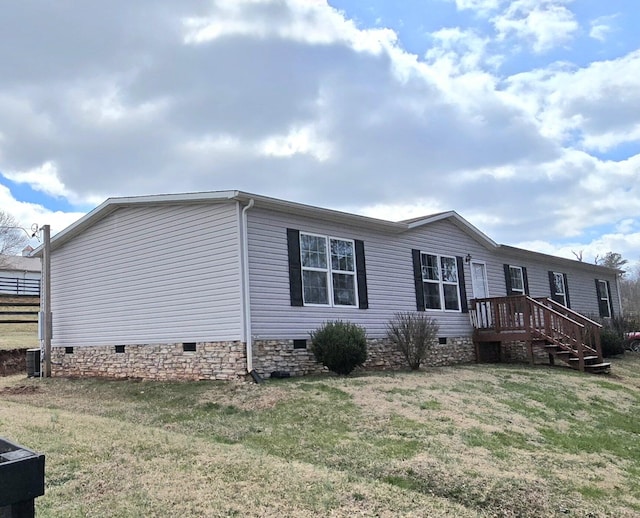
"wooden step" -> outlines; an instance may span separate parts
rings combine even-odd
[[[597,359],[598,359],[598,356],[593,356],[589,355],[591,356],[584,356],[584,360],[585,362],[590,361]],[[574,361],[578,362],[580,358],[576,357],[572,357],[574,358],[570,358],[569,361]]]

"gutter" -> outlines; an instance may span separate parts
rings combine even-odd
[[[241,279],[243,294],[243,299],[244,309],[243,313],[244,319],[244,331],[246,346],[246,366],[247,372],[255,378],[253,366],[252,341],[251,319],[250,296],[249,272],[248,253],[248,240],[247,217],[247,213],[254,205],[254,200],[252,197],[246,206],[243,207],[241,216],[242,222],[242,231],[241,240],[242,246]]]

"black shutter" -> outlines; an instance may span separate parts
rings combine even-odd
[[[527,295],[529,295],[529,287],[528,280],[527,271],[526,267],[521,267],[522,271],[523,280],[524,292]]]
[[[458,276],[458,281],[460,290],[461,304],[461,311],[464,313],[468,313],[468,303],[466,293],[465,279],[464,272],[464,261],[463,257],[456,257]]]
[[[416,296],[416,305],[418,311],[425,311],[425,307],[424,290],[422,276],[421,254],[420,250],[414,249],[412,251],[413,265],[414,277]]]
[[[556,294],[555,280],[555,276],[553,271],[548,271],[550,289],[550,293],[551,299],[555,301],[555,302],[562,303],[562,302]]]
[[[290,300],[292,306],[303,306],[302,277],[302,272],[300,256],[300,240],[299,231],[295,229],[287,229],[287,236],[288,256],[289,270]]]
[[[513,294],[510,273],[510,268],[509,264],[504,264],[504,272],[505,276],[506,292],[507,296],[511,296]]]
[[[570,308],[571,307],[569,293],[568,283],[567,278],[567,274],[563,273],[565,294],[566,302],[566,307]]]
[[[366,273],[366,268],[364,248],[364,244],[362,240],[354,240],[355,244],[356,269],[357,277],[357,283],[359,306],[360,309],[368,309],[368,297]]]

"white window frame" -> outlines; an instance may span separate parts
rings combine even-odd
[[[565,277],[563,273],[553,271],[552,273],[554,277],[554,289],[555,293],[553,295],[557,297],[562,297],[563,301],[562,304],[567,307],[567,297],[566,295],[567,291],[567,287],[565,281]],[[559,278],[561,282],[559,283],[562,287],[563,291],[562,293],[557,292],[556,285],[557,287],[556,279]]]
[[[358,292],[356,255],[355,240],[352,239],[300,231],[300,241],[303,235],[325,239],[326,268],[304,266],[302,254],[303,250],[300,244],[301,275],[303,302],[304,306],[315,307],[359,308]],[[312,303],[305,301],[304,276],[304,270],[309,271],[324,272],[327,280],[327,298],[328,304]],[[331,262],[331,241],[341,241],[350,243],[353,251],[353,271],[337,270],[333,270]],[[354,296],[354,304],[336,304],[333,277],[333,273],[343,275],[347,275],[351,276],[353,280]]]
[[[461,296],[460,289],[460,280],[458,272],[458,260],[456,256],[444,255],[421,251],[420,253],[423,288],[425,283],[434,284],[438,284],[439,290],[440,308],[431,308],[427,307],[427,297],[424,293],[424,301],[425,311],[462,312]],[[437,258],[438,276],[438,280],[429,279],[425,278],[425,269],[423,260],[423,256],[432,256]],[[442,269],[442,258],[453,259],[455,267],[456,282],[446,281],[443,280]],[[456,287],[458,309],[446,309],[444,290],[445,285]]]
[[[524,273],[522,267],[514,265],[509,265],[509,272],[511,287],[511,294],[517,293],[518,294],[525,295]],[[518,271],[519,271],[520,278],[522,286],[522,289],[518,289],[514,288],[512,280],[511,271],[512,269]]]
[[[612,310],[611,301],[609,297],[609,284],[607,280],[598,279],[600,295],[600,301],[606,301],[609,315],[602,318],[611,318]]]

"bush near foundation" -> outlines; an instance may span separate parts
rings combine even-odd
[[[350,322],[334,321],[328,321],[316,330],[310,333],[311,341],[311,349],[317,361],[332,371],[340,375],[348,375],[358,366],[363,365],[367,358],[367,346],[365,330],[359,326]]]
[[[387,325],[387,337],[404,356],[411,370],[418,370],[428,351],[436,341],[438,335],[439,327],[436,321],[422,313],[414,312],[403,312],[395,314],[393,319]]]

